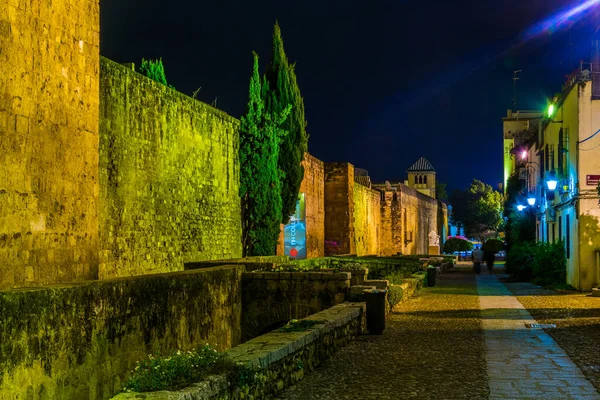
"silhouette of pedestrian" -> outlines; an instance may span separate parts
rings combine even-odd
[[[473,249],[472,256],[474,266],[474,270],[476,274],[480,274],[481,270],[481,264],[483,260],[483,256],[484,254],[482,250],[478,248],[474,250]]]

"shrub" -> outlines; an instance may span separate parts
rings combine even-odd
[[[535,243],[527,242],[522,242],[514,245],[507,254],[506,262],[505,266],[507,273],[511,274],[515,279],[522,280],[531,280],[533,273],[533,267],[535,262],[537,245]]]
[[[356,262],[347,262],[349,263],[344,263],[339,266],[339,269],[342,270],[352,271],[357,270],[363,270],[368,269],[368,265]]]
[[[171,88],[175,89],[173,86],[168,84],[167,81],[162,60],[162,58],[156,60],[149,60],[143,59],[139,71],[140,73],[155,81]]]
[[[392,311],[395,305],[402,301],[404,290],[399,285],[391,284],[391,280],[389,285],[388,287],[387,298],[390,312]]]
[[[126,382],[124,386],[124,391],[145,392],[164,390],[177,390],[201,381],[210,375],[226,374],[232,386],[243,386],[251,384],[256,376],[254,372],[243,365],[234,362],[227,358],[225,354],[218,352],[206,344],[201,348],[185,352],[177,351],[167,357],[149,355],[146,359],[138,361],[132,375]]]
[[[538,243],[536,247],[536,255],[535,262],[533,265],[533,277],[535,282],[541,285],[560,284],[566,282],[566,256],[563,242],[560,241],[555,243]]]
[[[504,246],[503,242],[501,240],[497,239],[489,239],[483,244],[482,249],[484,252],[493,253],[497,253],[503,250]]]
[[[466,240],[458,238],[449,238],[444,244],[443,249],[444,253],[451,254],[455,252],[468,251],[473,250],[473,244]]]

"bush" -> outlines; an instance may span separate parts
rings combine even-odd
[[[447,254],[451,254],[455,252],[468,251],[473,250],[473,244],[466,240],[458,238],[449,238],[444,244],[443,251]]]
[[[225,354],[218,352],[206,344],[201,348],[185,352],[177,351],[168,357],[155,356],[149,355],[147,359],[138,361],[132,375],[126,382],[124,386],[124,391],[145,392],[164,390],[177,390],[201,381],[210,375],[226,374],[232,386],[242,386],[251,384],[255,377],[255,373],[246,367],[227,358]]]
[[[505,267],[507,272],[512,275],[515,279],[528,281],[532,278],[533,272],[533,267],[535,262],[537,245],[535,243],[527,242],[521,242],[513,246],[507,254]]]
[[[537,283],[541,285],[562,284],[566,283],[566,256],[563,242],[560,241],[555,243],[538,243],[536,247],[536,255],[535,262],[533,265],[533,280]]]
[[[402,301],[404,290],[399,285],[391,284],[390,280],[390,285],[388,286],[387,301],[388,299],[389,311],[391,312],[396,304],[400,303]]]
[[[484,252],[493,253],[497,253],[503,250],[504,246],[503,242],[501,240],[497,239],[489,239],[483,244],[482,249]]]

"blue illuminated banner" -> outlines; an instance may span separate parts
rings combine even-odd
[[[307,259],[306,240],[305,201],[305,193],[300,193],[297,201],[295,214],[290,217],[290,222],[284,226],[284,255],[288,256],[295,259]]]

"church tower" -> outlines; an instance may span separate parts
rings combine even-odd
[[[430,162],[425,158],[421,157],[406,171],[408,175],[408,180],[407,185],[412,188],[416,189],[416,190],[433,198],[436,198],[436,172]]]

